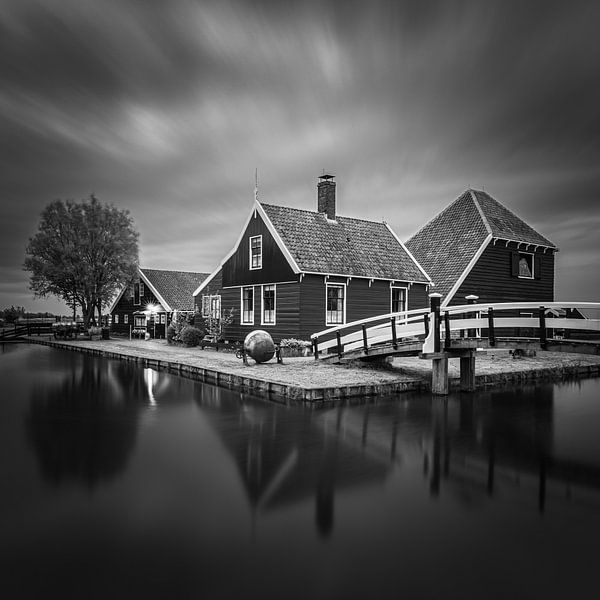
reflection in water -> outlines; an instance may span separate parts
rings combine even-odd
[[[28,429],[42,473],[46,480],[56,484],[72,481],[80,483],[92,488],[99,482],[111,480],[126,467],[127,460],[135,445],[140,409],[145,405],[153,405],[156,401],[156,388],[163,389],[170,379],[165,377],[159,386],[159,374],[149,369],[141,369],[131,364],[117,361],[102,361],[83,355],[73,366],[72,370],[61,382],[33,387],[30,400],[30,410],[26,420]]]

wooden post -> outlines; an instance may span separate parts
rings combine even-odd
[[[466,299],[468,304],[476,304],[479,297],[476,295],[469,295],[464,298]],[[476,330],[474,329],[469,329],[467,334],[469,338],[473,338],[476,337]],[[468,313],[467,314],[467,318],[472,318],[476,317],[476,313],[472,312]]]
[[[368,342],[367,337],[366,326],[367,325],[363,324],[362,325],[363,346],[364,353],[368,355]]]
[[[446,310],[444,313],[445,336],[445,349],[449,351],[451,344],[451,337],[450,322],[450,318],[449,314]]]
[[[397,339],[396,326],[395,318],[391,316],[390,320],[392,336],[392,344],[395,351],[398,347]]]
[[[436,395],[448,395],[449,391],[448,376],[448,356],[443,356],[441,357],[432,359],[432,393]]]
[[[337,347],[337,353],[339,358],[341,358],[342,357],[343,349],[341,342],[341,335],[339,331],[340,330],[336,331]]]
[[[429,316],[427,313],[423,315],[424,326],[425,338],[427,338],[429,334]]]
[[[314,337],[316,338],[313,338],[313,345],[314,359],[317,360],[318,360],[318,352],[319,354],[318,345],[318,337]]]
[[[475,368],[476,364],[474,351],[469,351],[468,355],[460,357],[460,387],[461,391],[471,392],[475,390]]]
[[[489,345],[494,348],[495,345],[495,341],[494,318],[494,310],[490,307],[488,310],[488,335]]]
[[[547,346],[547,334],[545,318],[545,307],[540,305],[539,310],[539,329],[540,345],[543,350],[545,350]]]
[[[440,339],[440,314],[441,294],[437,293],[429,294],[430,302],[430,310],[433,314],[434,348],[434,352],[439,353],[441,348]]]

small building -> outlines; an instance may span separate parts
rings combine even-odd
[[[138,334],[143,331],[147,332],[151,337],[166,338],[166,328],[170,322],[174,311],[194,311],[193,291],[207,278],[208,274],[204,273],[138,268],[136,275],[131,283],[123,288],[113,302],[109,310],[111,317],[111,332],[130,335],[134,331]]]
[[[236,243],[218,267],[194,292],[197,309],[204,317],[233,309],[234,319],[224,334],[225,339],[243,340],[250,331],[260,329],[268,331],[276,342],[286,338],[308,340],[311,334],[327,328],[378,315],[426,306],[430,278],[386,223],[339,216],[336,205],[336,183],[332,175],[324,175],[319,178],[317,189],[317,211],[309,211],[255,201]]]
[[[554,300],[555,253],[559,250],[556,245],[539,233],[486,192],[469,189],[428,223],[406,242],[406,246],[431,277],[435,285],[433,291],[442,294],[442,306],[464,304],[466,295],[477,295],[480,303],[521,301],[550,302]]]

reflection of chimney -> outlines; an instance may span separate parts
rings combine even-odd
[[[335,220],[336,208],[336,184],[334,180],[334,175],[328,174],[324,174],[319,177],[318,188],[318,212],[325,213],[328,219]]]

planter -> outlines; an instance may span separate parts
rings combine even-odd
[[[303,357],[310,356],[312,353],[311,348],[305,347],[292,347],[280,346],[280,351],[282,359],[283,358]]]

